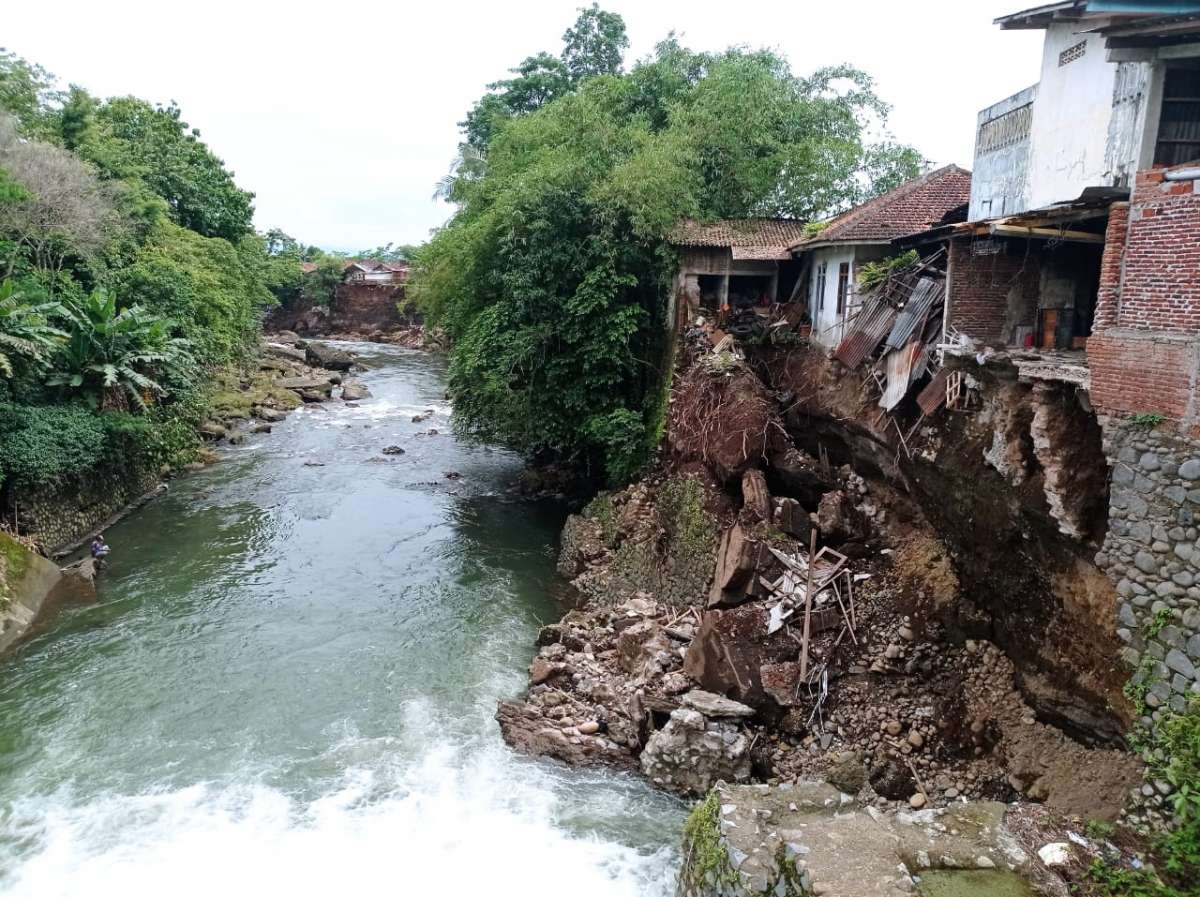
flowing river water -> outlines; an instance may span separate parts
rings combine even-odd
[[[221,464],[174,481],[168,493],[107,532],[115,553],[95,604],[68,609],[0,666],[0,895],[44,896],[283,895],[659,895],[672,893],[682,806],[628,775],[573,770],[515,755],[502,742],[492,717],[497,699],[522,689],[536,629],[559,613],[549,595],[560,509],[507,500],[505,490],[520,462],[505,452],[455,442],[450,431],[441,360],[408,350],[352,343],[371,370],[363,377],[375,396],[354,408],[336,401],[299,410],[268,435],[231,450]],[[389,443],[404,447],[403,456],[381,455]],[[410,418],[428,407],[436,414],[420,424]]]

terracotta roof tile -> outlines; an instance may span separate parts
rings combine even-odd
[[[681,223],[671,235],[671,244],[679,246],[706,247],[755,247],[765,249],[785,249],[803,237],[804,222],[793,219],[756,218],[752,219],[722,219],[710,222],[700,222],[689,219]]]
[[[834,242],[872,242],[889,241],[926,230],[938,223],[950,210],[969,202],[971,173],[952,164],[905,183],[834,218],[823,230],[809,237],[796,240],[791,245],[797,249],[807,245]]]

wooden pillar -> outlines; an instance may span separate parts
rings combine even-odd
[[[722,275],[719,297],[719,308],[723,308],[728,305],[730,275],[726,273]]]
[[[776,262],[774,271],[771,277],[769,292],[769,299],[771,304],[775,304],[778,300],[779,263]]]

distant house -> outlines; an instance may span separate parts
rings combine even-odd
[[[386,285],[395,285],[405,282],[408,276],[409,266],[405,263],[382,262],[369,259],[358,259],[348,263],[344,270],[344,282],[349,283],[368,283]]]
[[[789,248],[801,262],[807,285],[806,294],[814,341],[833,348],[841,341],[848,320],[854,316],[858,302],[856,278],[862,264],[896,253],[894,241],[919,233],[965,212],[970,193],[971,173],[954,165],[948,165],[905,183],[832,219],[820,230],[798,238]]]
[[[705,313],[713,315],[722,307],[733,304],[756,305],[775,302],[792,294],[800,267],[794,262],[789,246],[803,236],[803,222],[794,219],[756,218],[752,219],[723,219],[710,222],[684,221],[672,234],[670,242],[681,251],[675,289],[676,317],[688,322]]]

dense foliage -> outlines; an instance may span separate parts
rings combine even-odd
[[[253,200],[173,104],[161,107],[130,96],[99,100],[77,85],[63,91],[46,70],[0,49],[0,403],[0,483],[4,490],[84,475],[99,462],[163,464],[185,457],[194,446],[210,370],[248,358],[266,309],[277,301],[302,295],[304,262],[321,254],[278,232],[260,236],[252,231]]]
[[[626,43],[619,17],[591,7],[567,33],[563,54],[529,57],[510,80],[494,83],[466,118],[460,157],[438,193],[459,206],[453,218],[418,255],[414,291],[424,312],[445,327],[455,342],[449,377],[460,431],[538,456],[571,459],[618,481],[634,475],[656,445],[663,418],[661,371],[669,330],[667,298],[676,260],[665,238],[682,217],[782,216],[811,218],[827,215],[918,172],[919,158],[911,148],[871,143],[866,136],[887,112],[865,74],[846,65],[799,78],[774,52],[734,49],[718,54],[692,52],[670,38],[627,74],[620,73],[620,52]]]

